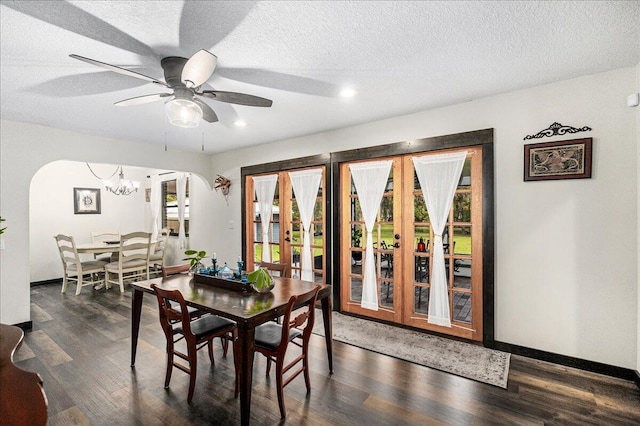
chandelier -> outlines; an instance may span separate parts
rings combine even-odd
[[[95,174],[91,168],[88,163],[86,163],[88,168],[95,177],[101,180],[106,190],[116,195],[129,195],[135,192],[137,192],[140,186],[140,181],[133,181],[125,179],[123,170],[122,166],[117,166],[115,172],[108,178],[101,178]],[[118,180],[115,182],[110,179],[117,174],[118,172]]]

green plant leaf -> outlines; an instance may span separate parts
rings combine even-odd
[[[257,289],[261,289],[270,287],[271,281],[271,277],[267,271],[262,268],[260,268],[248,274],[247,277],[248,281],[254,284]]]

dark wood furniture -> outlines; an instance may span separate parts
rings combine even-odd
[[[237,291],[200,282],[187,275],[176,275],[165,279],[159,278],[132,283],[133,292],[131,334],[131,366],[135,366],[135,361],[143,297],[144,293],[152,293],[151,284],[156,284],[159,288],[180,290],[184,297],[186,304],[201,310],[230,319],[236,322],[238,329],[239,366],[241,418],[241,425],[249,425],[251,399],[255,328],[284,314],[290,296],[304,294],[318,284],[284,277],[274,277],[276,286],[269,294],[262,294]],[[332,355],[331,300],[331,285],[320,284],[318,298],[321,302],[328,359],[329,371],[333,372]]]
[[[181,264],[179,265],[163,266],[162,269],[162,276],[163,278],[167,278],[168,276],[175,275],[180,273],[184,273],[188,272],[190,268],[190,264]]]
[[[0,423],[11,425],[47,425],[47,401],[42,384],[42,380],[39,374],[23,370],[15,366],[13,362],[13,353],[24,337],[24,332],[18,327],[4,324],[0,324]]]
[[[314,323],[315,315],[315,304],[319,288],[319,286],[304,294],[297,296],[291,296],[286,307],[282,325],[269,322],[256,328],[255,339],[255,349],[267,358],[266,374],[269,375],[272,361],[276,363],[276,372],[277,394],[281,418],[286,418],[286,412],[283,391],[284,387],[302,372],[303,373],[308,394],[311,389],[308,362],[308,346]],[[289,342],[301,348],[301,353],[287,364],[284,364]],[[306,306],[306,309],[297,310],[297,315],[292,320],[291,315],[294,306]],[[284,374],[300,363],[303,364],[285,378]]]
[[[288,276],[289,264],[287,263],[278,263],[260,262],[258,266],[261,267],[265,268],[269,271],[272,272],[276,272],[280,275],[277,276],[283,277]]]
[[[208,352],[211,363],[215,364],[213,352],[213,339],[219,337],[234,342],[234,349],[236,348],[237,330],[235,322],[215,315],[206,315],[196,320],[192,320],[183,297],[179,290],[167,290],[158,288],[155,284],[150,284],[157,297],[159,308],[159,319],[167,341],[167,364],[164,387],[168,388],[174,366],[190,376],[190,381],[187,402],[191,402],[194,391],[197,372],[197,351],[205,346],[209,347]],[[178,351],[174,344],[184,339],[187,347],[187,354]],[[187,366],[174,360],[175,356],[188,362]],[[228,344],[223,344],[224,356],[227,355]],[[171,304],[179,306],[179,309],[173,308]],[[234,350],[234,360],[237,358]]]

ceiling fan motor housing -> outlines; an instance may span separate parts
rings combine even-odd
[[[165,81],[171,88],[186,87],[184,83],[182,82],[181,77],[183,69],[188,59],[181,57],[173,57],[166,57],[161,60],[161,65],[164,71]]]

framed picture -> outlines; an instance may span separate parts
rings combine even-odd
[[[74,188],[74,214],[100,214],[101,212],[100,188]]]
[[[151,188],[146,188],[145,191],[145,200],[146,202],[150,202],[150,200]]]
[[[571,179],[591,178],[592,154],[592,138],[570,140],[524,145],[524,181]]]

